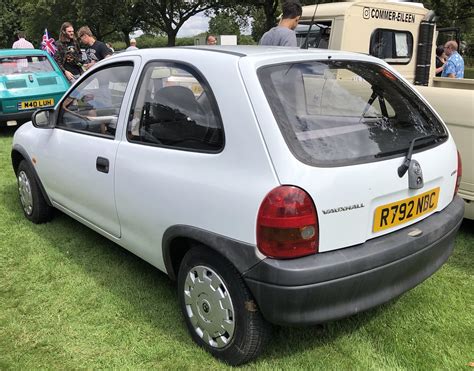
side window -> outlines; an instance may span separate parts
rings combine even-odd
[[[388,63],[393,64],[408,64],[411,59],[413,51],[413,37],[411,33],[406,31],[402,31],[385,29],[378,29],[373,32],[371,37],[369,50],[371,55],[384,60]]]
[[[204,81],[197,73],[187,66],[171,63],[154,62],[147,65],[143,73],[137,95],[135,99],[127,132],[128,139],[133,142],[184,149],[192,149],[202,151],[218,151],[223,148],[224,138],[222,125],[216,104],[210,89]]]
[[[58,121],[56,127],[92,134],[103,135],[110,138],[114,138],[119,113],[124,94],[133,69],[133,64],[120,64],[101,69],[91,75],[83,81],[73,90],[63,102],[60,108]]]

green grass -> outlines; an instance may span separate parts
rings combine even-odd
[[[226,367],[195,346],[188,335],[179,311],[174,284],[163,274],[153,267],[68,217],[59,213],[51,223],[35,226],[23,217],[17,196],[15,180],[10,163],[11,130],[0,129],[0,369],[77,369],[81,368],[182,369],[218,369]],[[457,370],[469,369],[467,364],[474,361],[474,283],[474,223],[465,220],[457,238],[455,252],[446,265],[432,277],[397,300],[362,314],[324,325],[302,328],[277,328],[265,353],[246,369],[311,369],[334,370],[358,369]]]

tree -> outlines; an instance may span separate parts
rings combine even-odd
[[[141,8],[141,0],[70,0],[67,2],[60,2],[56,0],[23,0],[21,3],[22,16],[17,18],[23,18],[23,25],[26,29],[28,34],[32,35],[37,45],[40,40],[45,28],[47,28],[50,34],[57,39],[61,25],[66,21],[71,22],[77,30],[81,26],[87,25],[98,39],[102,40],[107,37],[116,37],[117,32],[121,33],[123,39],[128,45],[130,33],[140,28],[143,22],[143,12]]]
[[[472,0],[459,0],[455,1],[441,0],[425,0],[424,3],[425,7],[434,10],[438,18],[437,23],[437,27],[459,27],[461,31],[461,40],[467,44],[467,54],[472,56],[474,52],[474,10],[472,4]]]
[[[174,46],[176,42],[176,37],[179,30],[188,19],[193,16],[210,9],[217,9],[223,5],[216,0],[144,0],[144,11],[147,17],[145,27],[152,31],[158,30],[164,32],[168,38],[168,46]]]
[[[88,25],[97,39],[102,40],[111,35],[117,32],[121,33],[122,39],[129,46],[129,34],[143,26],[145,12],[142,0],[76,0],[78,3],[78,20],[80,25]]]
[[[76,26],[78,9],[76,0],[71,0],[67,2],[57,2],[54,0],[22,0],[22,20],[23,26],[32,39],[29,41],[32,41],[34,45],[38,45],[41,41],[42,36],[46,27],[50,35],[56,39],[58,38],[60,27],[63,22],[68,21],[72,23]]]
[[[232,34],[236,34],[234,35],[240,36],[240,27],[236,19],[230,15],[225,13],[220,13],[211,18],[209,22],[209,33],[217,35],[228,34],[226,35]]]
[[[255,8],[251,11],[252,19],[253,19],[252,24],[252,32],[251,32],[253,39],[257,41],[260,40],[263,35],[268,29],[266,28],[265,15],[262,9],[256,8]]]
[[[15,0],[5,1],[0,2],[0,48],[10,48],[15,39],[15,31],[19,30],[21,27],[20,21],[21,17],[19,17],[20,12],[20,8],[19,3]]]

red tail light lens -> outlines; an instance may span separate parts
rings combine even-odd
[[[457,176],[455,189],[453,197],[456,195],[459,189],[461,181],[462,175],[462,164],[461,157],[458,150],[457,155],[458,162],[457,171]]]
[[[319,238],[319,229],[316,209],[310,196],[303,190],[294,186],[281,186],[272,190],[263,200],[259,210],[257,221],[257,245],[260,251],[267,256],[282,259],[287,259],[305,256],[318,252]]]

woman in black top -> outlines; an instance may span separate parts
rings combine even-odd
[[[444,47],[442,46],[438,46],[436,49],[436,75],[437,77],[441,77],[441,76],[444,66],[446,59],[446,57],[444,53]]]

